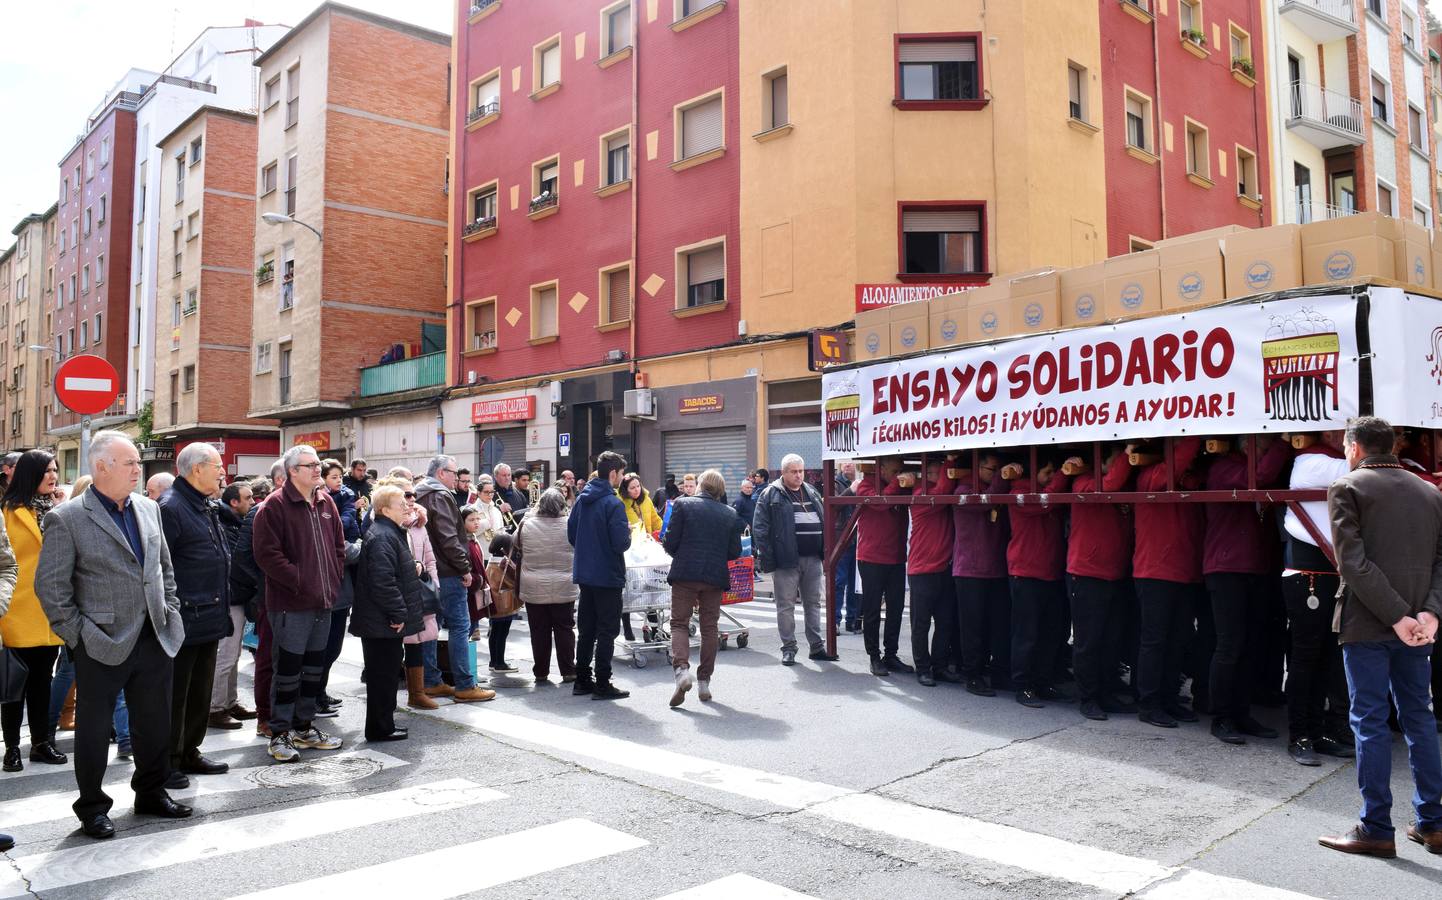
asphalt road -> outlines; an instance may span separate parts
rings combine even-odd
[[[332,727],[348,741],[338,753],[306,752],[300,765],[272,765],[254,731],[210,732],[205,752],[232,765],[230,775],[194,778],[196,817],[177,823],[135,818],[124,799],[128,765],[114,764],[117,838],[96,844],[74,832],[72,773],[28,764],[24,773],[0,776],[0,827],[21,841],[0,873],[0,897],[119,898],[268,896],[638,898],[686,897],[1145,898],[1424,897],[1442,894],[1442,859],[1404,841],[1392,863],[1341,856],[1316,846],[1317,835],[1348,828],[1358,807],[1352,766],[1335,761],[1310,770],[1291,763],[1280,740],[1222,746],[1200,724],[1165,733],[1126,716],[1090,723],[1070,705],[1026,710],[1006,696],[982,700],[949,684],[929,689],[902,675],[880,680],[867,673],[859,637],[841,637],[842,661],[781,667],[772,608],[760,601],[734,610],[750,630],[748,648],[720,653],[712,703],[667,707],[673,681],[662,653],[640,670],[618,653],[617,681],[634,692],[629,700],[604,704],[531,683],[525,623],[512,630],[509,655],[523,673],[497,680],[498,700],[402,715],[411,740],[371,746],[360,739],[365,687],[359,683],[359,646],[348,644],[330,691],[347,701]],[[1405,749],[1397,742],[1398,827],[1408,819]],[[1262,710],[1262,717],[1280,725],[1281,711]]]

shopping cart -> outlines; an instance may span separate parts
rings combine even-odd
[[[727,649],[729,640],[734,639],[737,649],[744,649],[749,644],[749,632],[743,623],[727,612],[726,606],[749,602],[754,599],[755,572],[755,560],[749,553],[749,537],[743,539],[743,557],[728,563],[731,585],[722,600],[721,617],[735,627],[718,626],[719,649]]]

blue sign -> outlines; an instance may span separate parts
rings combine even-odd
[[[1355,271],[1356,267],[1355,257],[1349,251],[1336,250],[1325,259],[1324,267],[1327,278],[1334,281],[1350,278]]]
[[[563,454],[570,452],[571,437],[570,433],[559,433],[558,438],[558,444],[559,452]]]

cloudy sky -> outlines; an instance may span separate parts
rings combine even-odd
[[[131,67],[160,72],[205,26],[242,24],[247,17],[269,24],[295,25],[318,5],[319,0],[132,0],[122,3],[85,0],[19,0],[5,3],[5,26],[0,29],[0,110],[8,136],[0,147],[0,249],[14,242],[9,231],[24,214],[46,211],[58,195],[58,163],[84,127],[85,116],[102,100],[106,91]],[[453,0],[347,0],[345,4],[447,33],[452,31]]]

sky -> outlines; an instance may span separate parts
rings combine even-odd
[[[9,230],[26,214],[45,212],[58,196],[58,163],[83,129],[86,117],[129,68],[160,71],[207,26],[242,25],[247,17],[268,24],[296,25],[319,4],[319,0],[129,0],[123,3],[98,0],[18,0],[6,3],[6,24],[0,31],[0,113],[8,135],[0,146],[0,249],[14,242]],[[453,0],[345,0],[345,4],[449,34],[452,30]]]

